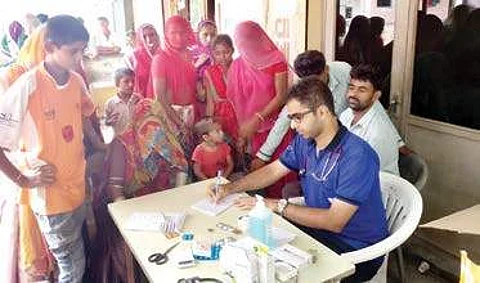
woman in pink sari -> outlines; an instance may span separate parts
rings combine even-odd
[[[151,98],[151,92],[149,95],[147,92],[150,79],[152,59],[160,49],[160,42],[158,34],[153,25],[149,24],[143,24],[138,29],[136,33],[136,46],[133,52],[133,68],[135,75],[135,81],[134,92],[143,97]]]
[[[276,119],[280,109],[284,104],[287,86],[288,76],[287,72],[288,68],[285,57],[259,25],[251,20],[238,24],[235,30],[234,39],[240,57],[233,61],[227,80],[227,94],[235,109],[240,128],[239,134],[250,146],[249,153],[255,153],[259,148],[266,138]]]
[[[250,20],[239,24],[235,29],[234,38],[240,57],[233,61],[228,74],[227,83],[227,96],[234,106],[239,126],[239,139],[241,145],[245,141],[248,145],[250,154],[255,154],[266,139],[285,101],[288,79],[288,67],[286,59],[282,53],[258,24]],[[281,190],[284,184],[278,184],[267,189],[267,197],[281,197]],[[291,138],[289,135],[281,144],[274,155],[276,158],[286,147]]]
[[[195,41],[195,36],[189,22],[180,16],[173,16],[166,21],[165,28],[165,48],[153,58],[152,67],[152,92],[153,96],[164,105],[166,115],[175,123],[177,132],[184,136],[179,138],[188,154],[192,151],[191,137],[191,130],[195,121],[198,110],[196,98],[196,89],[197,77],[196,70],[192,62],[192,57],[188,47],[193,45]]]

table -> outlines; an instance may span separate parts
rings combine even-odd
[[[133,231],[124,229],[126,221],[132,213],[137,212],[184,212],[188,214],[182,230],[194,232],[195,237],[212,237],[231,236],[230,234],[226,234],[215,227],[216,223],[222,222],[236,226],[238,217],[248,213],[235,207],[229,209],[216,217],[207,216],[191,209],[191,205],[206,196],[206,186],[215,181],[211,179],[165,191],[115,203],[109,204],[109,211],[114,221],[133,254],[146,275],[151,282],[177,282],[178,279],[196,276],[205,277],[213,277],[227,282],[231,282],[230,278],[224,274],[217,261],[209,262],[202,261],[195,267],[184,269],[178,269],[172,260],[163,265],[158,265],[148,262],[148,256],[156,252],[163,252],[179,239],[168,239],[160,232]],[[297,236],[291,244],[305,251],[315,248],[318,258],[316,263],[302,269],[298,282],[315,282],[336,281],[354,273],[354,265],[342,258],[325,246],[310,237],[281,217],[274,215],[273,224],[296,234]],[[213,228],[215,232],[208,232],[208,228]],[[175,248],[170,255],[174,256]]]

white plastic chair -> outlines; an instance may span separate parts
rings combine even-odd
[[[386,209],[387,219],[390,236],[380,242],[365,248],[352,252],[342,254],[341,256],[345,258],[354,264],[368,261],[383,255],[387,255],[391,251],[397,248],[409,238],[415,230],[419,222],[422,213],[423,205],[421,195],[415,187],[403,178],[388,173],[380,172],[380,179],[383,201]],[[370,282],[386,282],[387,256],[377,274]]]
[[[374,259],[383,255],[386,255],[383,263],[376,275],[369,282],[386,282],[387,272],[388,253],[398,247],[408,239],[416,229],[421,217],[423,205],[421,196],[417,189],[410,183],[401,177],[380,171],[380,181],[383,200],[386,210],[387,219],[390,236],[380,242],[365,248],[355,251],[342,254],[340,255],[352,263],[356,264]],[[290,202],[299,205],[305,205],[304,197],[296,197],[288,200]],[[402,259],[401,249],[397,249],[399,253],[399,259]],[[398,267],[403,268],[403,264],[400,263]]]

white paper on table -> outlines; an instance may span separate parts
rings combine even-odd
[[[192,208],[207,215],[211,216],[215,216],[221,213],[226,210],[232,206],[239,195],[237,194],[233,194],[226,197],[219,202],[215,203],[210,199],[209,198],[205,198],[199,201],[192,205]]]
[[[183,226],[186,217],[186,213],[168,213],[164,214],[160,212],[135,212],[128,218],[125,225],[125,229],[129,230],[148,231],[170,232],[179,231]]]

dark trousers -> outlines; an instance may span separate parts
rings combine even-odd
[[[303,226],[301,225],[295,224],[297,227],[315,239],[328,247],[332,250],[339,254],[354,251],[359,249],[355,248],[350,245],[326,232],[321,230]],[[366,262],[359,263],[355,265],[355,273],[352,275],[342,280],[341,282],[362,282],[370,280],[375,275],[382,264],[385,257],[382,256]]]

